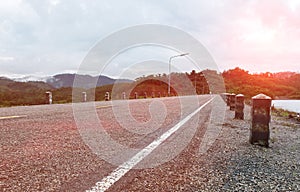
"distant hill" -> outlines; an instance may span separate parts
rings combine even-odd
[[[80,86],[76,88],[83,88],[87,89],[101,86],[105,85],[114,84],[117,80],[119,84],[120,83],[129,83],[133,82],[133,80],[125,79],[115,79],[105,76],[102,75],[98,76],[82,75],[78,74],[71,74],[67,73],[65,74],[59,74],[52,76],[43,77],[31,76],[27,76],[11,79],[12,80],[19,82],[44,82],[50,85],[54,88],[73,87],[73,84],[75,77],[79,80],[80,84]]]
[[[0,77],[0,91],[2,91],[5,89],[10,90],[14,90],[23,91],[27,88],[45,89],[53,89],[54,87],[42,81],[35,81],[21,82],[15,81],[11,79],[4,77]]]
[[[0,106],[24,105],[41,104],[45,103],[45,91],[53,89],[54,88],[50,85],[44,82],[18,82],[8,79],[9,78],[0,77]]]
[[[80,88],[86,88],[84,89],[94,88],[96,82],[96,87],[102,86],[105,85],[113,84],[117,81],[116,80],[106,76],[94,76],[94,77],[89,75],[69,74],[58,74],[46,80],[47,83],[56,88],[69,87],[73,87],[73,85],[75,77],[76,76],[80,82]],[[133,82],[132,80],[124,79],[118,79],[118,83],[128,83]]]
[[[14,78],[12,80],[19,82],[27,82],[32,81],[37,82],[35,81],[41,82],[39,81],[43,82],[46,82],[47,79],[52,78],[48,76],[44,77],[40,77],[32,75],[27,75],[29,76],[26,76]]]
[[[14,81],[8,78],[4,77],[0,77],[0,87],[1,89],[0,90],[5,87],[9,84],[13,82],[14,82]]]
[[[19,78],[14,80],[4,77],[0,77],[0,107],[3,106],[26,105],[44,104],[47,102],[45,94],[46,91],[51,91],[53,94],[53,99],[54,103],[64,103],[72,101],[72,90],[75,74],[61,74],[51,77],[35,77],[31,76]],[[80,93],[84,91],[88,92],[89,96],[91,95],[96,83],[96,87],[101,87],[109,85],[109,89],[105,88],[101,89],[101,93],[96,93],[101,95],[106,93],[104,91],[110,91],[112,86],[115,82],[118,83],[129,83],[133,82],[132,80],[122,79],[113,79],[105,76],[95,77],[87,75],[77,75],[76,78],[78,78],[80,82],[80,87],[75,87]],[[45,80],[43,81],[30,81],[34,79],[39,80]],[[95,99],[103,98],[101,97]]]

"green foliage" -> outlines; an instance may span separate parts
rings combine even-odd
[[[274,74],[270,73],[254,74],[249,74],[249,72],[239,68],[224,71],[221,75],[215,71],[210,70],[206,70],[199,72],[193,71],[189,73],[171,73],[171,95],[186,95],[197,94],[220,93],[224,92],[240,94],[245,94],[246,99],[250,99],[252,96],[263,93],[273,98],[300,99],[300,74],[287,72]],[[139,77],[133,83],[119,83],[88,89],[66,87],[57,89],[53,88],[49,84],[42,82],[16,82],[6,78],[0,77],[0,107],[19,105],[34,105],[47,103],[45,91],[51,91],[53,96],[53,103],[60,103],[81,102],[83,99],[82,92],[87,92],[87,101],[101,101],[105,99],[105,93],[108,92],[113,99],[122,99],[122,93],[125,92],[126,98],[134,98],[134,92],[138,93],[139,98],[143,98],[146,91],[147,97],[151,97],[153,92],[157,96],[160,91],[161,96],[167,96],[168,86],[168,80],[169,76],[165,74],[152,75]],[[221,87],[225,82],[225,88]]]
[[[272,115],[274,115],[284,117],[288,117],[293,116],[294,118],[297,114],[297,113],[286,110],[280,108],[276,108],[272,107]]]
[[[5,80],[3,82],[1,78],[0,83],[1,81],[0,98],[0,106],[4,106],[23,105],[32,105],[41,104],[45,103],[44,95],[45,93],[44,89],[40,86],[36,86],[39,84],[34,85],[29,82],[29,83],[9,81]]]
[[[263,93],[273,98],[288,98],[293,99],[300,98],[300,74],[295,74],[288,76],[282,77],[275,74],[270,73],[254,74],[249,74],[249,72],[239,68],[235,68],[222,73],[225,83],[227,92],[232,93],[239,93],[244,94],[246,98],[250,98],[260,93]]]
[[[52,90],[53,100],[54,105],[56,103],[68,103],[72,102],[72,88],[70,87],[63,87],[61,88]]]
[[[205,94],[209,93],[210,86],[209,88],[206,77],[210,74],[209,72],[205,73],[201,72],[197,73],[194,69],[191,73],[172,73],[171,76],[170,91],[171,95],[184,95],[201,94]],[[145,91],[150,98],[153,91],[155,95],[156,94],[160,93],[162,96],[166,96],[168,91],[168,84],[169,76],[165,74],[161,75],[154,75],[144,76],[137,79],[135,83],[132,84],[133,89],[130,93],[131,98],[134,98],[134,93],[136,92],[140,95],[144,95]]]

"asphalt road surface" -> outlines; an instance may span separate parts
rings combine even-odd
[[[205,95],[201,96],[193,96],[115,101],[49,105],[0,108],[0,191],[191,191],[195,189],[189,181],[197,175],[190,175],[189,168],[194,167],[195,159],[199,157],[199,150],[203,144],[209,123],[213,102],[220,96]]]

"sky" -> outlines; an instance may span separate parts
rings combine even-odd
[[[240,67],[252,73],[263,72],[296,71],[300,73],[300,0],[188,0],[184,1],[180,0],[129,0],[125,1],[117,0],[46,0],[42,1],[38,0],[11,0],[9,1],[0,1],[0,76],[19,77],[30,75],[37,76],[47,76],[62,73],[76,73],[90,51],[100,42],[108,36],[126,28],[139,25],[152,24],[164,25],[176,28],[185,32],[192,36],[204,46],[213,58],[220,71]],[[165,47],[143,45],[138,47],[134,47],[116,55],[110,62],[107,68],[100,73],[113,77],[135,78],[142,75],[153,73],[168,73],[168,61],[171,56],[181,53]],[[191,54],[185,57],[179,57],[172,60],[172,70],[181,72],[193,70],[193,63],[188,59],[194,56]],[[127,38],[136,38],[139,34]]]

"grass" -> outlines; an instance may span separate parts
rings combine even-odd
[[[277,116],[282,117],[286,117],[291,118],[296,117],[297,113],[282,109],[278,108],[272,108],[271,114]]]

